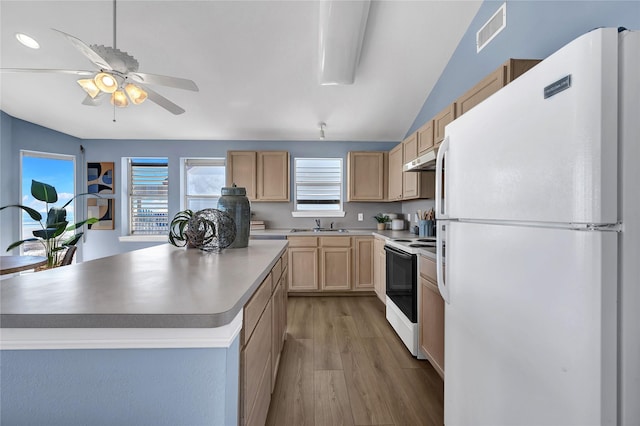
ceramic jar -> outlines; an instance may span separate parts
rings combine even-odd
[[[242,187],[238,187],[234,185],[233,187],[223,187],[221,190],[221,196],[218,201],[218,209],[227,213],[234,219],[236,227],[236,234],[235,241],[228,248],[238,248],[247,247],[249,238],[250,228],[250,204],[246,194],[246,188]]]

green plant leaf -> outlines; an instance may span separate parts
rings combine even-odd
[[[63,209],[67,207],[74,199],[80,196],[87,195],[96,196],[94,197],[100,198],[104,198],[100,196],[101,195],[90,193],[81,193],[77,194],[65,203],[62,207]]]
[[[93,224],[99,221],[97,218],[90,218],[79,222],[78,222],[70,226],[65,230],[70,231],[80,228],[86,224]]]
[[[66,210],[64,209],[52,207],[49,211],[47,215],[46,227],[48,228],[53,227],[57,227],[58,224],[66,221]]]
[[[32,180],[31,189],[31,193],[37,200],[42,201],[48,203],[54,203],[58,201],[58,197],[57,192],[53,186],[38,181]]]
[[[45,228],[47,229],[36,230],[32,231],[32,234],[36,237],[46,240],[54,238],[57,231],[57,228]]]
[[[15,205],[9,205],[1,207],[0,210],[2,210],[8,207],[16,207],[21,209],[28,213],[29,215],[33,220],[40,221],[42,220],[42,215],[37,211],[32,208],[26,206],[13,204]]]
[[[75,234],[70,238],[62,242],[62,246],[64,247],[71,246],[77,245],[76,244],[81,238],[84,233],[82,232]]]
[[[66,222],[62,222],[55,224],[56,228],[55,232],[53,236],[55,238],[63,234],[67,228],[68,222],[64,221]]]
[[[13,243],[8,247],[6,251],[9,251],[21,245],[26,242],[34,241],[38,241],[38,239],[36,238],[30,238],[18,241],[17,241]]]

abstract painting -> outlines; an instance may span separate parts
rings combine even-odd
[[[88,210],[87,215],[88,218],[97,217],[99,221],[93,224],[89,224],[88,228],[92,230],[114,230],[114,200],[105,198],[89,198],[87,201]]]
[[[89,162],[87,165],[87,174],[88,188],[87,192],[89,193],[114,194],[114,162]]]

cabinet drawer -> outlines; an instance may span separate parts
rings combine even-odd
[[[420,275],[424,277],[429,279],[434,282],[437,282],[437,278],[436,263],[433,259],[420,255],[419,265]]]
[[[272,285],[272,274],[269,274],[267,277],[256,291],[248,303],[247,303],[244,308],[243,344],[246,345],[249,340],[264,309],[268,302],[271,295]]]
[[[351,237],[335,237],[320,237],[320,246],[325,247],[351,247]]]
[[[269,301],[263,315],[261,316],[255,329],[255,333],[246,345],[242,352],[242,357],[244,374],[243,381],[243,412],[246,423],[253,416],[257,416],[256,409],[260,404],[263,397],[269,399],[271,386],[271,379],[272,307],[271,301]],[[266,374],[266,378],[262,377]]]
[[[288,237],[289,245],[289,247],[316,247],[317,245],[317,237]]]

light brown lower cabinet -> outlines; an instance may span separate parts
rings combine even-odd
[[[386,253],[384,250],[385,240],[380,238],[374,238],[374,283],[375,293],[382,302],[386,304]]]
[[[436,266],[435,261],[425,256],[420,256],[419,262],[421,294],[420,299],[419,328],[419,342],[420,348],[440,376],[444,379],[444,301],[440,294],[437,283]]]
[[[265,425],[272,393],[279,367],[280,357],[286,335],[286,318],[287,300],[286,296],[287,280],[287,254],[285,253],[277,262],[267,277],[261,284],[243,310],[243,328],[241,334],[240,396],[239,417],[241,425]]]
[[[307,292],[370,291],[374,290],[373,279],[373,236],[333,236],[311,237],[289,237],[289,288],[289,292]]]

